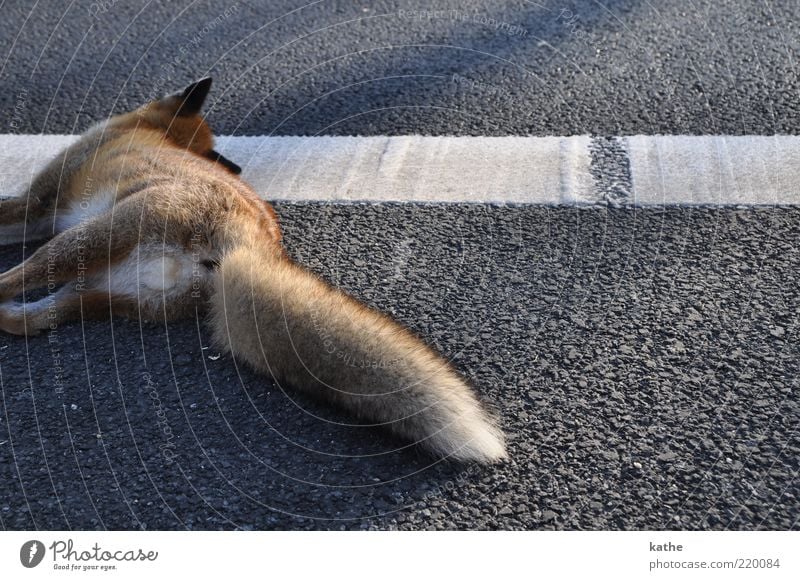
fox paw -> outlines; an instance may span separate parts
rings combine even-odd
[[[0,305],[0,330],[7,333],[22,336],[26,335],[31,336],[38,333],[38,329],[26,329],[25,318],[20,308],[19,312],[16,307],[7,305]]]

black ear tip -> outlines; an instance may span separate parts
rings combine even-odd
[[[211,77],[206,77],[189,85],[178,98],[180,103],[178,114],[184,116],[195,115],[199,113],[208,94],[209,94],[212,81]]]
[[[188,86],[184,91],[183,96],[186,97],[196,92],[203,94],[207,94],[210,89],[213,79],[210,77],[205,77]]]

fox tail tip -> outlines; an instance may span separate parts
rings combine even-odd
[[[494,421],[479,413],[471,417],[463,417],[459,421],[437,432],[428,439],[427,447],[437,455],[460,462],[490,465],[502,462],[508,459],[508,454],[504,433],[492,422]]]

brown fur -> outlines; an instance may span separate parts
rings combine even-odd
[[[212,332],[216,343],[275,379],[350,410],[369,424],[380,424],[442,456],[489,463],[506,457],[503,436],[468,386],[444,360],[417,337],[387,317],[372,310],[290,261],[283,249],[277,217],[272,207],[236,176],[237,166],[213,151],[213,136],[198,112],[211,82],[205,79],[176,94],[100,124],[55,159],[34,181],[27,197],[4,200],[0,206],[0,228],[26,222],[26,229],[54,237],[22,264],[0,275],[0,329],[15,334],[32,334],[81,317],[102,318],[113,314],[142,319],[179,318],[210,306]],[[55,284],[65,285],[44,299],[26,306],[11,301],[23,291]]]

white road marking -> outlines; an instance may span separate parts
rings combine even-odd
[[[588,137],[464,137],[383,136],[371,137],[220,137],[217,149],[243,167],[243,177],[261,194],[270,199],[291,200],[461,202],[497,202],[555,204],[591,201],[592,184],[589,169]]]
[[[634,136],[625,139],[630,161],[633,190],[633,203],[638,205],[800,205],[800,136]]]
[[[224,137],[218,137],[216,149],[243,167],[243,176],[264,198],[272,200],[313,201],[522,203],[556,205],[592,205],[602,203],[604,185],[592,171],[591,138],[587,136],[557,137],[431,137],[427,136],[363,137]],[[622,205],[651,206],[676,205],[800,205],[800,136],[632,136],[621,139],[628,153],[632,191]],[[23,195],[36,172],[60,150],[78,137],[53,135],[0,135],[0,195]]]

